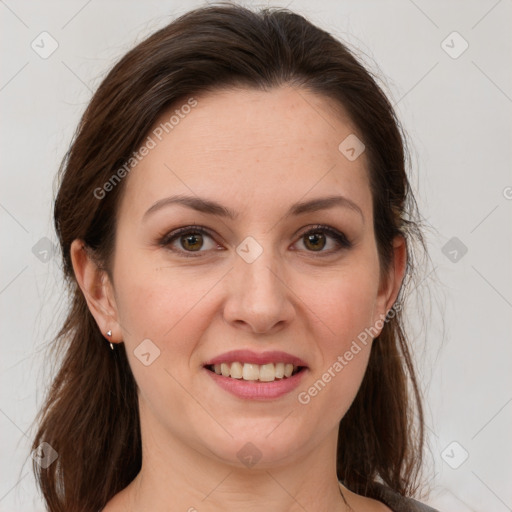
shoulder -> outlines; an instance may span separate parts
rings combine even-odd
[[[383,502],[394,512],[439,512],[439,511],[412,498],[405,497],[388,487],[379,483],[377,495],[374,497]]]
[[[121,491],[112,497],[109,502],[105,505],[106,506],[97,512],[125,512],[129,509],[129,505],[128,494],[126,488]]]

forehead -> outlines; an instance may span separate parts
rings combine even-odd
[[[250,89],[225,89],[194,96],[192,104],[187,97],[162,114],[149,133],[152,148],[130,172],[122,206],[130,205],[130,214],[140,217],[144,212],[139,211],[165,196],[180,193],[195,194],[228,201],[230,206],[239,211],[256,204],[265,205],[265,200],[293,202],[304,196],[331,193],[336,190],[362,205],[370,199],[366,167],[367,161],[364,153],[354,161],[348,160],[339,150],[340,143],[348,137],[355,134],[361,138],[344,109],[333,101],[305,90],[286,86],[266,91]]]

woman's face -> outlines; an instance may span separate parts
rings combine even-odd
[[[353,159],[361,149],[350,121],[335,114],[331,102],[306,91],[284,87],[267,92],[240,89],[195,96],[197,103],[192,109],[176,106],[155,124],[149,151],[129,174],[119,211],[113,262],[113,301],[119,339],[123,340],[137,385],[143,431],[155,439],[191,449],[212,458],[240,466],[257,463],[262,467],[288,462],[335,441],[338,424],[358,392],[368,361],[372,340],[360,334],[377,325],[393,303],[401,277],[381,283],[378,254],[373,229],[372,203],[365,152]],[[282,375],[288,363],[303,368],[291,378]],[[158,125],[169,121],[176,109],[181,113],[163,129]],[[224,363],[216,374],[210,362]],[[173,232],[186,227],[176,238]],[[170,201],[178,196],[187,200]]]

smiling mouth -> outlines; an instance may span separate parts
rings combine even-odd
[[[233,362],[231,363],[224,363],[204,366],[206,369],[224,377],[235,379],[248,381],[269,382],[273,382],[277,380],[284,380],[304,370],[306,368],[301,366],[296,366],[290,363],[270,363],[261,365],[250,363]]]

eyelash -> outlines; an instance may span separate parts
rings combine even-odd
[[[339,248],[328,252],[324,251],[315,254],[315,251],[305,251],[311,253],[315,257],[322,257],[331,255],[340,251],[352,248],[353,244],[344,234],[328,226],[322,225],[317,225],[312,228],[302,233],[299,237],[299,239],[311,234],[315,234],[321,232],[326,233],[332,237],[338,244]],[[195,226],[188,226],[186,227],[180,228],[165,235],[159,239],[158,243],[163,247],[168,248],[169,245],[184,234],[197,234],[206,235],[213,239],[212,234],[204,228]],[[170,249],[172,251],[180,254],[186,257],[201,257],[200,253],[206,251],[189,251]]]

